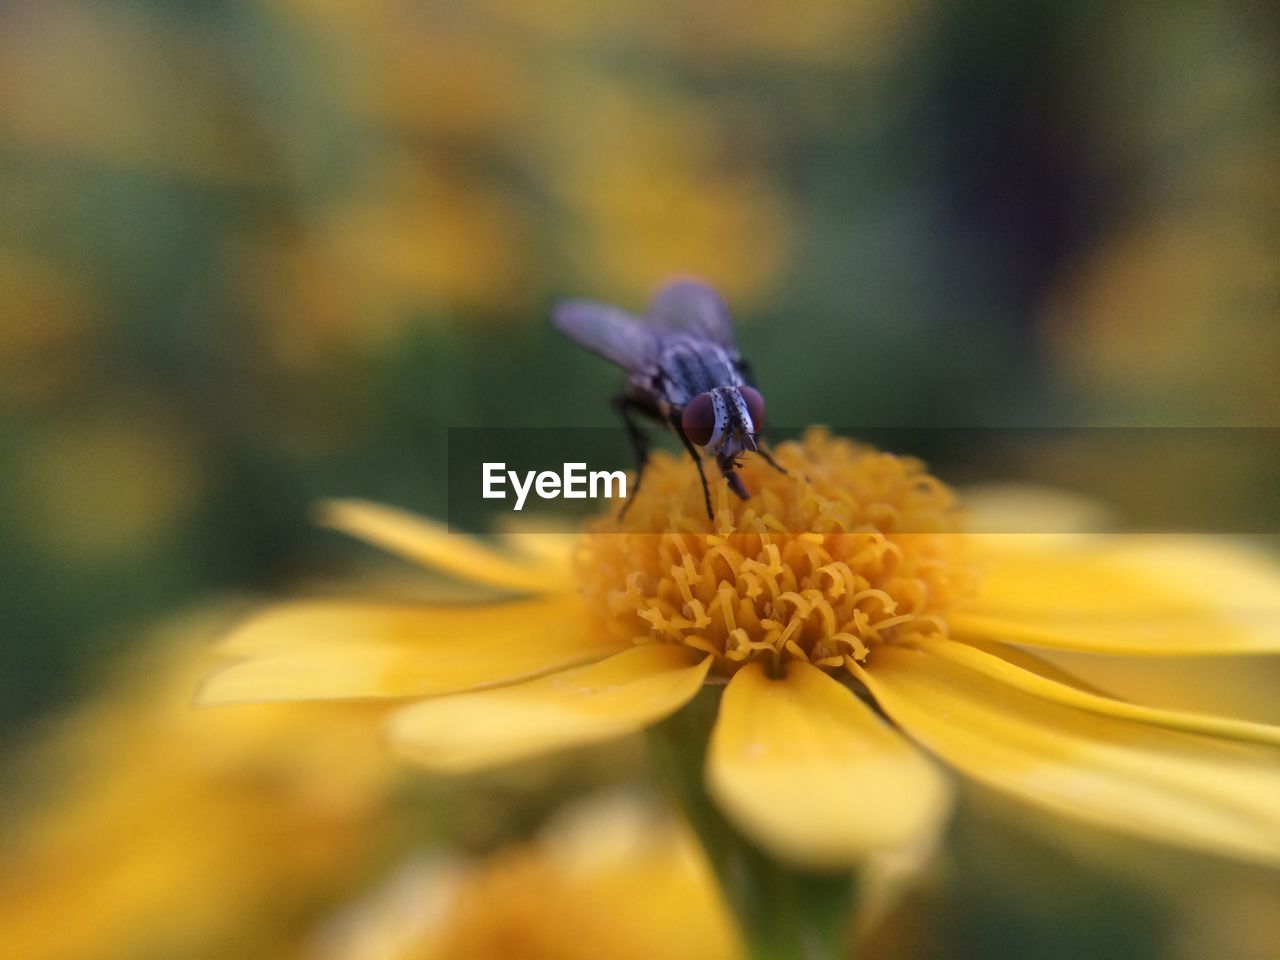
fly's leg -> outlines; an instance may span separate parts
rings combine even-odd
[[[783,475],[790,476],[789,472],[785,468],[778,464],[758,436],[756,444],[756,453],[762,457],[768,464]]]
[[[709,521],[714,519],[709,490],[702,461],[695,446],[684,432],[679,413],[673,411],[668,419],[672,429],[680,438],[685,448],[694,461],[698,471],[704,497],[704,501]]]
[[[637,462],[636,481],[626,501],[619,512],[619,520],[624,517],[637,496],[650,455],[651,441],[634,418],[637,412],[648,413],[648,409],[631,397],[621,394],[614,398],[613,405],[622,418]]]

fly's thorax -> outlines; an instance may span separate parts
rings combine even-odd
[[[721,387],[736,387],[744,384],[735,359],[728,351],[719,345],[685,335],[674,335],[667,338],[662,345],[659,362],[664,399],[674,407],[682,407],[695,397]]]

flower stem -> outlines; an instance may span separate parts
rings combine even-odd
[[[761,850],[725,819],[706,791],[704,776],[705,757],[723,686],[707,685],[685,708],[649,730],[650,752],[664,781],[699,838],[719,880],[726,901],[738,921],[748,956],[754,960],[827,960],[850,957],[847,941],[854,912],[857,876],[852,872],[814,872],[786,863]]]

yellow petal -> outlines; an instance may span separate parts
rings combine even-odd
[[[1280,564],[1267,554],[1233,542],[1207,537],[1155,535],[1076,537],[991,535],[975,538],[990,561],[982,579],[980,595],[963,610],[947,617],[953,632],[962,639],[975,638],[1054,648],[1116,654],[1191,656],[1280,652]]]
[[[1040,673],[1021,668],[995,654],[953,641],[930,639],[923,639],[913,645],[929,654],[978,672],[991,679],[1034,696],[1070,707],[1185,732],[1280,747],[1280,726],[1192,712],[1154,708],[1122,701],[1085,690],[1076,685],[1058,682]]]
[[[579,538],[577,533],[565,532],[563,521],[553,522],[522,517],[511,518],[498,524],[497,530],[503,543],[515,552],[562,570],[568,575],[570,562]]]
[[[357,500],[336,500],[323,502],[318,509],[317,520],[321,525],[343,532],[418,563],[465,580],[515,592],[545,592],[568,589],[569,585],[563,566],[516,559],[469,536],[450,532],[446,526],[393,508]]]
[[[566,747],[600,741],[635,731],[676,711],[695,695],[706,677],[711,658],[693,664],[687,649],[676,645],[658,644],[631,648],[598,663],[513,686],[429,700],[399,710],[391,720],[392,739],[405,755],[432,768],[447,771],[465,771],[533,756]]]
[[[885,646],[875,650],[865,669],[851,664],[888,715],[906,731],[943,759],[976,780],[1051,810],[1156,839],[1259,861],[1280,862],[1280,773],[1273,754],[1051,703],[923,651]]]
[[[1142,656],[1100,656],[1085,651],[1039,651],[1042,660],[1049,660],[1076,684],[1082,680],[1111,695],[1127,700],[1183,710],[1232,716],[1280,726],[1280,657],[1262,655],[1254,656],[1180,658],[1157,658]],[[1017,649],[1025,653],[1030,649],[991,644],[992,649],[1000,647],[1002,657],[1006,651]]]
[[[785,678],[771,679],[756,661],[735,674],[724,693],[708,754],[707,779],[710,793],[743,831],[779,857],[817,868],[849,867],[878,850],[913,845],[937,829],[949,805],[947,779],[914,747],[884,723],[848,689],[807,662],[789,663]]]
[[[216,703],[343,698],[378,698],[432,695],[509,682],[607,656],[617,649],[588,628],[579,605],[566,597],[471,608],[432,608],[365,603],[313,602],[279,606],[247,621],[222,644],[224,652],[251,658],[228,666],[207,681],[200,695],[201,703]]]

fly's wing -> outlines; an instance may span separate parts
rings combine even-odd
[[[656,324],[675,332],[683,332],[719,345],[736,357],[738,352],[728,307],[720,295],[708,285],[692,280],[681,280],[670,283],[659,291],[652,301],[648,315],[649,319]]]
[[[642,369],[657,361],[659,347],[658,338],[654,331],[639,319],[618,308],[586,300],[569,300],[558,304],[553,311],[553,323],[557,330],[582,346],[609,361],[627,370]]]

